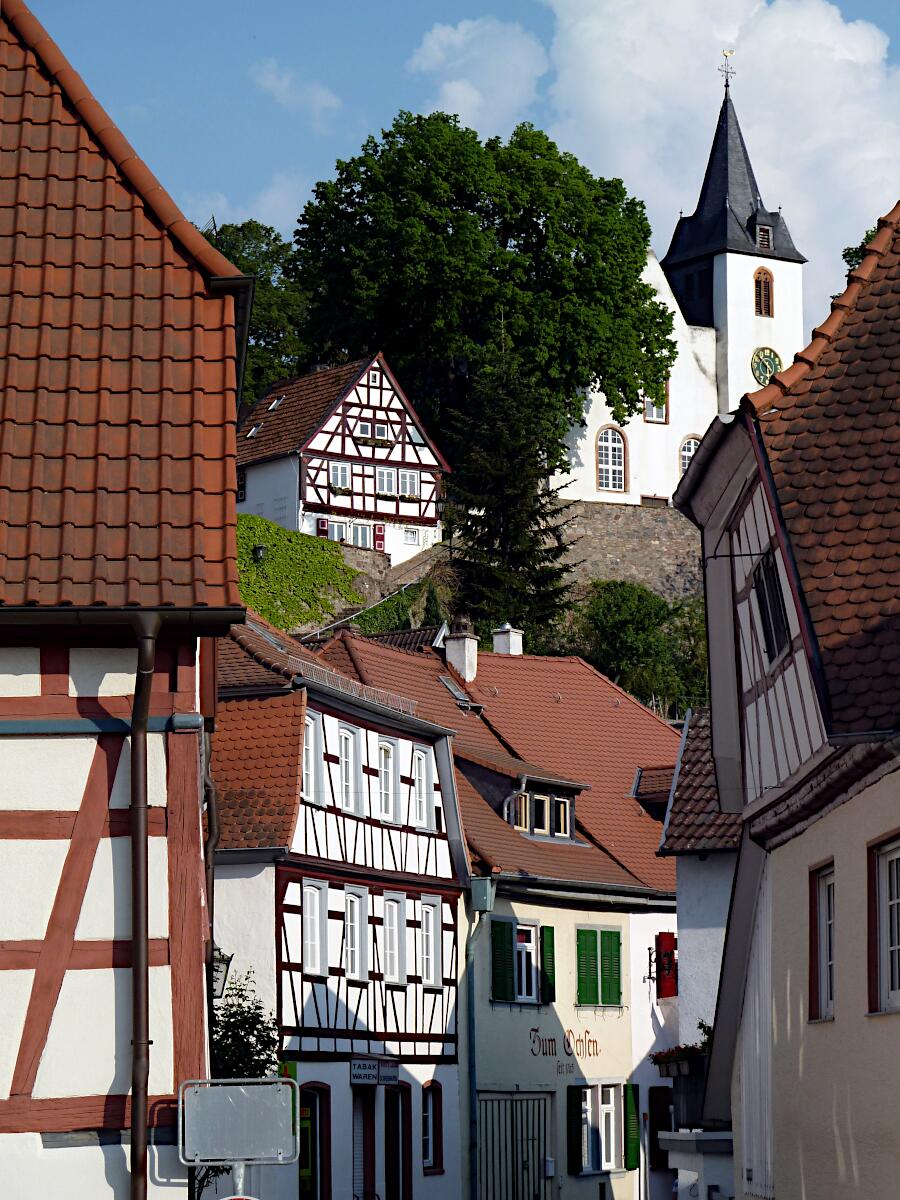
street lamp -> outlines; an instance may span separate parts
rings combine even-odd
[[[214,945],[212,957],[212,986],[213,998],[217,1000],[223,998],[230,966],[234,956],[225,954],[218,946]]]

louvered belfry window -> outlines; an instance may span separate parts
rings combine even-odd
[[[763,267],[756,271],[754,278],[755,288],[755,312],[757,316],[774,317],[774,284],[772,274]]]

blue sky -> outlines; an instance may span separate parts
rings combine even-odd
[[[202,224],[213,212],[220,221],[255,215],[289,231],[313,181],[331,174],[335,158],[354,153],[366,135],[388,123],[399,108],[456,107],[482,134],[507,133],[518,119],[532,119],[601,174],[618,175],[648,204],[657,252],[664,253],[679,208],[693,208],[720,100],[719,51],[733,44],[738,73],[733,92],[766,203],[782,205],[796,242],[810,259],[807,307],[815,320],[840,278],[839,250],[896,200],[896,164],[900,159],[900,4],[897,0],[600,0],[319,0],[144,0],[31,0],[33,10],[188,215]]]

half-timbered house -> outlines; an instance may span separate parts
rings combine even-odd
[[[457,907],[467,868],[457,808],[448,729],[419,715],[414,701],[340,674],[252,614],[246,626],[234,629],[219,647],[219,713],[212,760],[222,822],[216,886],[216,939],[239,971],[252,967],[263,1002],[277,1014],[285,1067],[300,1083],[305,1153],[297,1169],[278,1168],[257,1181],[265,1198],[297,1195],[312,1200],[354,1196],[409,1200],[415,1195],[457,1200],[460,1174]]]
[[[437,649],[431,646],[407,651],[342,630],[323,650],[320,658],[371,686],[390,684],[416,699],[419,714],[456,731],[453,742],[457,789],[473,876],[465,916],[465,1031],[468,1048],[463,1193],[475,1200],[605,1197],[609,1200],[670,1200],[672,1179],[657,1149],[657,1133],[667,1125],[669,1089],[646,1059],[651,1050],[667,1046],[675,1005],[658,987],[654,962],[658,936],[675,932],[672,867],[655,856],[662,821],[650,814],[657,802],[642,803],[630,793],[640,763],[669,763],[652,774],[670,780],[678,745],[678,734],[581,660],[523,655],[521,633],[505,625],[495,633],[495,653],[482,653],[466,624],[457,624]]]
[[[181,1080],[206,1074],[204,955],[208,941],[201,834],[204,708],[209,699],[209,655],[197,648],[242,618],[235,563],[234,433],[241,348],[235,313],[246,312],[250,284],[186,221],[21,0],[4,0],[0,12],[0,275],[0,870],[5,896],[0,913],[0,1149],[4,1195],[16,1198],[126,1196],[171,1195],[187,1186],[174,1149],[175,1092]]]
[[[380,353],[376,357],[326,369],[276,384],[245,413],[238,435],[238,510],[261,515],[285,527],[387,554],[396,565],[441,539],[440,507],[443,475],[448,467]]]
[[[900,558],[900,457],[897,450],[898,324],[900,317],[900,204],[885,219],[810,345],[763,390],[745,397],[735,415],[712,423],[674,499],[702,530],[710,646],[712,749],[720,807],[741,819],[741,843],[728,923],[706,1097],[706,1117],[733,1122],[737,1196],[766,1198],[805,1195],[881,1196],[894,1190],[900,1160],[891,1131],[899,1117],[896,1091],[885,1065],[895,1060],[900,1044],[892,1015],[900,1006],[898,795],[894,742],[900,723],[897,569]]]

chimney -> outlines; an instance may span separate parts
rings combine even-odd
[[[492,631],[493,645],[494,654],[501,654],[513,656],[521,656],[523,649],[523,631],[512,627],[508,621]]]
[[[449,635],[445,638],[444,647],[447,662],[466,683],[475,680],[477,670],[478,643],[469,620],[464,617],[458,617],[453,620]]]

